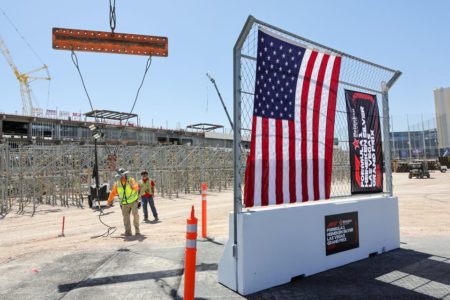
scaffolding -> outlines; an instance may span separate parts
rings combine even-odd
[[[39,204],[82,207],[89,191],[89,187],[94,184],[93,174],[94,160],[94,145],[67,144],[55,145],[36,144],[30,145],[11,143],[0,144],[0,213],[3,215],[15,209],[19,214],[27,207],[32,207],[33,214]],[[150,177],[156,182],[156,194],[168,198],[177,197],[182,193],[200,193],[202,182],[207,182],[210,190],[221,191],[232,187],[233,175],[232,149],[227,148],[179,145],[132,146],[122,145],[117,148],[117,166],[128,170],[130,175],[137,179],[141,178],[139,173],[144,169],[148,170]],[[108,147],[99,144],[99,170],[100,182],[112,185],[115,179],[115,172],[108,169]]]

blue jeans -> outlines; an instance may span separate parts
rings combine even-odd
[[[154,201],[153,196],[148,197],[144,196],[141,196],[142,203],[144,215],[145,220],[146,219],[148,219],[148,214],[147,203],[148,203],[150,207],[154,218],[156,219],[158,216],[154,203]]]

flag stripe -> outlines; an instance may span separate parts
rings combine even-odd
[[[329,55],[325,54],[321,62],[320,67],[318,74],[316,87],[315,90],[315,94],[312,125],[312,131],[313,135],[312,140],[313,153],[312,151],[313,159],[313,171],[314,193],[314,200],[320,200],[319,176],[319,172],[323,174],[323,170],[319,170],[319,159],[324,159],[319,157],[319,146],[320,142],[319,137],[319,119],[322,112],[320,111],[321,105],[321,101],[323,86],[323,80],[324,80],[327,63],[328,63]]]
[[[295,155],[296,151],[295,134],[295,122],[290,121],[292,122],[288,122],[289,130],[289,185],[289,193],[290,197],[288,202],[293,203],[297,202],[296,187],[296,170],[297,168],[296,163],[296,159]]]
[[[275,143],[276,151],[276,204],[280,204],[283,203],[283,147],[283,132],[282,128],[283,124],[282,125],[283,120],[279,119],[275,120],[276,124],[276,139]]]
[[[256,131],[255,138],[256,142],[255,143],[255,160],[254,164],[255,168],[254,199],[254,206],[262,206],[261,199],[261,191],[262,169],[262,117],[255,117],[256,121],[255,127],[252,129]]]
[[[269,122],[267,118],[263,117],[262,120],[262,134],[261,139],[262,139],[261,143],[262,153],[262,172],[261,179],[262,177],[261,188],[261,206],[268,206],[268,198],[269,176],[269,141],[268,143],[269,135]]]
[[[250,146],[250,152],[249,156],[247,160],[247,165],[245,178],[244,201],[246,204],[246,206],[254,206],[254,197],[255,175],[255,156],[256,130],[254,130],[256,127],[256,123],[258,118],[253,118],[252,125],[251,139]]]
[[[287,120],[282,120],[282,124],[283,144],[283,153],[282,157],[283,161],[282,160],[283,168],[282,176],[283,194],[283,198],[282,203],[290,203],[290,182],[289,178],[290,172],[290,151],[289,147],[290,143],[289,126],[290,123],[293,123],[293,121]]]
[[[296,197],[297,201],[304,199],[303,194],[303,179],[302,162],[304,161],[302,158],[303,135],[302,124],[300,120],[302,119],[302,105],[301,101],[303,92],[304,80],[306,73],[307,67],[312,51],[308,49],[305,52],[304,57],[299,70],[298,78],[296,87],[295,102],[295,133],[296,141],[295,139],[296,167]]]
[[[332,72],[333,69],[335,56],[330,56],[326,69],[324,81],[324,87],[320,107],[321,105],[320,111],[321,110],[319,125],[318,132],[319,130],[319,170],[321,170],[319,177],[320,199],[325,199],[325,192],[326,172],[325,163],[329,158],[325,156],[325,149],[326,145],[325,140],[327,119],[328,115],[328,110],[329,90]]]
[[[301,149],[302,171],[302,201],[304,202],[309,200],[308,189],[308,184],[307,186],[308,178],[308,174],[307,164],[303,163],[307,161],[307,108],[308,110],[307,104],[309,88],[314,65],[317,56],[317,52],[313,51],[307,63],[307,66],[305,76],[303,80],[303,85],[301,99],[301,117],[300,115],[301,123],[301,137],[302,135],[301,144]]]
[[[335,115],[337,95],[337,91],[339,79],[340,67],[341,61],[341,57],[336,57],[334,61],[329,94],[328,106],[327,119],[326,136],[325,141],[326,146],[325,157],[327,158],[326,163],[325,197],[326,199],[330,199],[331,186],[332,166],[333,154],[332,156],[333,147]]]
[[[267,132],[268,137],[269,159],[269,171],[268,194],[268,205],[276,204],[276,168],[277,164],[276,153],[276,124],[275,126],[276,121],[275,119],[267,118],[268,122],[268,134]]]
[[[315,199],[314,194],[314,184],[313,161],[313,130],[314,132],[313,123],[313,118],[315,97],[315,93],[317,81],[319,70],[323,57],[323,53],[317,53],[317,58],[316,58],[311,77],[310,85],[308,94],[306,116],[307,114],[306,120],[307,134],[306,138],[307,148],[307,158],[306,162],[307,168],[307,180],[308,200],[312,200]]]

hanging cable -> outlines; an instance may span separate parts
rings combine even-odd
[[[89,102],[92,111],[94,111],[92,101],[86,87],[79,65],[78,58],[74,50],[72,49],[71,53],[71,57],[72,61],[76,68],[80,77],[84,90]],[[130,111],[130,115],[133,112],[139,96],[140,92],[141,89],[145,81],[146,76],[150,67],[152,63],[152,58],[153,57],[149,56],[148,60],[147,60],[143,76],[140,84],[136,93],[134,101],[132,107]],[[122,128],[120,132],[118,140],[120,141],[120,140],[127,125],[128,125],[129,119],[127,119],[124,126]],[[116,155],[119,144],[117,144],[114,150],[114,152],[111,152],[107,144],[104,145],[108,148],[107,149],[108,153],[111,154]],[[98,120],[96,116],[94,115],[95,119],[95,123],[98,124]]]
[[[92,111],[94,110],[91,99],[88,92],[85,84],[84,79],[80,70],[79,65],[78,58],[76,54],[72,48],[71,54],[71,58],[77,70],[79,75],[85,92],[87,97]],[[97,123],[97,118],[95,115],[95,119]]]
[[[85,93],[87,97],[92,111],[94,111],[93,105],[89,94],[86,87],[79,65],[78,58],[75,52],[72,48],[71,55],[71,57],[72,61],[76,68],[80,77]],[[94,114],[95,122],[95,123],[100,131],[102,131],[100,127],[101,126],[98,126],[99,123],[96,114]],[[109,154],[113,153],[111,152],[109,147],[108,144],[105,143],[105,144],[108,154]]]
[[[94,111],[93,105],[85,84],[84,79],[80,70],[79,65],[78,58],[76,54],[72,48],[71,57],[72,61],[74,64],[79,74],[84,90],[89,102],[92,111]],[[103,237],[107,237],[113,234],[117,229],[116,227],[107,225],[107,224],[103,222],[101,218],[104,214],[103,210],[100,205],[98,205],[99,211],[100,211],[98,216],[100,223],[107,227],[107,231],[103,234],[98,236],[94,236],[93,238]],[[98,125],[98,122],[97,116],[94,113],[95,120],[95,124]],[[105,143],[106,148],[108,153],[110,153],[110,150],[107,144]],[[98,126],[98,128],[101,132],[101,128]],[[98,172],[98,170],[95,171]]]
[[[103,210],[100,205],[98,205],[99,209],[100,212],[98,216],[100,223],[107,227],[108,228],[106,232],[102,234],[97,236],[93,236],[92,238],[105,237],[107,237],[113,234],[117,229],[118,228],[114,226],[110,226],[103,222],[101,218],[105,215],[104,214]]]
[[[135,97],[134,102],[131,109],[130,114],[133,112],[135,106],[139,96],[139,94],[144,82],[148,71],[151,65],[152,61],[152,57],[150,55],[148,59],[149,60],[147,60],[144,73],[140,84]],[[119,136],[118,140],[119,142],[125,129],[128,123],[129,119],[127,119],[124,126],[123,126]],[[114,153],[115,155],[119,145],[119,144],[117,144],[114,151]]]
[[[111,31],[114,35],[114,33],[116,26],[116,19],[115,4],[115,0],[109,0],[109,4],[110,10],[109,20]]]

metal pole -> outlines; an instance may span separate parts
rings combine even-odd
[[[98,198],[99,194],[99,175],[98,162],[97,145],[97,139],[94,139],[95,158],[95,164],[94,168],[95,172],[95,177],[96,193],[95,197],[99,200]]]
[[[394,120],[392,114],[391,117],[391,132],[392,136],[393,152],[393,157],[391,158],[396,159],[397,159],[396,154],[397,153],[396,148],[395,141],[395,137],[394,122],[393,122]]]
[[[423,114],[421,115],[422,127],[422,132],[423,148],[424,166],[424,170],[428,170],[427,156],[426,151],[425,133],[423,118]]]
[[[241,181],[242,181],[240,173],[241,165],[241,50],[245,40],[247,37],[255,21],[254,16],[249,16],[237,40],[233,50],[233,90],[234,110],[233,114],[234,118],[234,128],[233,132],[234,140],[233,146],[234,164],[234,204],[233,221],[234,225],[233,240],[233,255],[235,259],[235,277],[236,291],[238,291],[238,259],[237,222],[238,213],[239,215],[242,210],[242,202]]]
[[[390,147],[389,126],[390,122],[389,121],[389,112],[388,87],[386,83],[382,81],[382,90],[383,118],[384,152],[384,162],[386,178],[387,191],[390,197],[393,195],[392,175],[391,158]]]
[[[409,160],[410,162],[412,157],[411,144],[411,138],[410,134],[409,119],[407,114],[407,118],[408,134],[408,140],[409,156]]]
[[[230,124],[230,125],[233,130],[233,123],[226,107],[220,92],[218,88],[214,79],[214,78],[211,77],[209,73],[206,74],[206,75],[210,80],[213,84],[219,97],[224,109]]]

